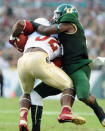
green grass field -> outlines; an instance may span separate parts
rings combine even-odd
[[[44,110],[42,122],[41,131],[105,131],[105,128],[101,126],[101,125],[91,109],[90,110],[87,106],[82,103],[78,101],[76,101],[73,107],[72,111],[78,115],[80,115],[86,118],[87,122],[86,124],[77,126],[71,123],[59,124],[57,120],[58,115],[61,109],[59,102],[59,100],[44,100]],[[19,113],[18,100],[20,99],[8,99],[0,98],[0,131],[18,131]],[[105,111],[105,100],[98,100],[98,101]],[[30,111],[28,117],[29,121],[29,125],[30,131],[31,131],[31,124]]]

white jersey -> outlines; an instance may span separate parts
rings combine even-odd
[[[36,32],[35,32],[30,35],[28,37],[27,43],[26,43],[24,51],[25,53],[26,49],[27,49],[31,47],[39,47],[46,51],[48,53],[50,60],[51,60],[57,57],[61,56],[61,49],[57,41],[54,37],[50,36],[44,36]]]

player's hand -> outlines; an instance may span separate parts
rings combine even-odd
[[[98,66],[100,66],[105,65],[105,57],[97,57],[97,58],[93,60],[93,65]]]
[[[14,37],[11,35],[9,39],[11,41],[20,41],[18,37]]]
[[[16,38],[17,37],[18,37],[23,30],[24,28],[24,21],[22,20],[19,21],[18,20],[14,26],[13,25],[12,32],[12,36]]]
[[[20,37],[14,37],[11,35],[9,39],[9,43],[13,45],[15,48],[21,52],[25,51],[24,50],[24,48],[28,39],[28,36],[22,33],[18,36]]]
[[[11,35],[9,39],[10,44],[11,44],[17,49],[20,51],[22,50],[19,50],[18,45],[17,47],[17,42],[21,41],[20,40],[18,37],[14,37]]]

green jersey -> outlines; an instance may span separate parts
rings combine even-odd
[[[86,44],[86,38],[84,32],[84,30],[82,26],[77,18],[77,17],[72,16],[72,13],[71,15],[67,14],[66,14],[62,16],[59,22],[60,23],[64,23],[68,22],[74,24],[75,27],[76,25],[76,29],[77,29],[75,33],[74,34],[70,34],[67,32],[59,33],[58,36],[60,43],[63,45],[64,49],[64,54],[62,60],[63,66],[65,71],[70,74],[76,70],[87,64],[88,64],[92,61],[88,59],[88,56]]]

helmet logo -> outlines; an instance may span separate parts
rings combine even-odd
[[[68,15],[69,12],[70,13],[77,12],[73,10],[76,8],[73,6],[71,7],[73,8],[69,8],[65,7],[64,9]]]
[[[67,8],[66,6],[64,10],[67,12],[65,13],[72,13],[74,8],[76,7],[72,6],[72,8]]]

